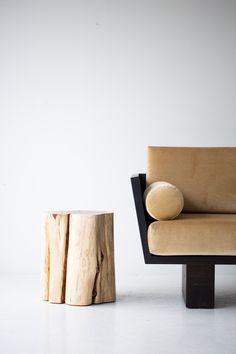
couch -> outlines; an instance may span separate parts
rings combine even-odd
[[[150,146],[147,150],[147,167],[146,174],[141,173],[132,176],[131,180],[143,251],[144,259],[146,264],[182,264],[182,291],[186,306],[190,308],[213,308],[215,304],[215,264],[236,264],[236,147],[166,147]],[[146,187],[157,181],[166,181],[173,184],[182,192],[184,199],[184,208],[178,217],[173,220],[154,220],[147,212],[143,198]]]

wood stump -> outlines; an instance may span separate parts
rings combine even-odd
[[[64,303],[74,305],[87,305],[115,301],[115,281],[114,258],[113,221],[113,213],[91,212],[73,211],[75,212],[53,212],[45,214],[44,221],[44,245],[42,281],[43,283],[43,299],[55,303]]]

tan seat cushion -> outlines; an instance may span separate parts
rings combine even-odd
[[[184,201],[183,200],[183,196],[180,190],[173,185],[167,182],[163,181],[153,182],[145,191],[144,194],[144,200],[147,211],[154,219],[159,220],[163,220],[174,219],[179,215],[183,208]]]
[[[184,205],[183,212],[229,213],[236,213],[236,148],[193,148],[171,147],[148,147],[147,176],[147,186],[156,181],[166,181],[176,186],[183,193],[184,201]]]
[[[187,214],[181,213],[177,219],[165,221],[157,221],[150,224],[148,230],[148,243],[150,253],[157,255],[236,255],[236,214]]]

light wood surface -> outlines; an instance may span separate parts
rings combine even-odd
[[[115,285],[114,262],[113,235],[113,214],[97,214],[93,215],[79,214],[72,214],[70,217],[70,233],[67,268],[66,291],[66,303],[74,305],[88,305],[94,303],[110,302],[115,300]]]
[[[47,223],[48,215],[49,214],[45,214],[44,216],[43,214],[43,233],[44,237],[43,242],[43,258],[42,277],[42,287],[43,295],[42,293],[43,300],[48,301],[49,299],[49,288],[50,268],[50,263],[49,238],[48,221]]]
[[[43,299],[48,300],[53,303],[63,303],[65,299],[65,291],[66,269],[67,256],[68,240],[68,224],[69,216],[65,214],[64,215],[58,214],[46,214],[44,220],[44,230],[45,234],[44,239],[45,239],[44,244],[45,244],[44,248],[43,283]]]
[[[82,212],[74,211],[69,214],[62,212],[46,213],[44,221],[44,253],[43,276],[43,299],[52,302],[60,303],[65,302],[71,305],[89,305],[94,303],[98,303],[115,301],[115,281],[114,258],[113,221],[113,214],[105,212]]]

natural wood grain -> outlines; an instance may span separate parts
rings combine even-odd
[[[42,281],[43,289],[43,299],[55,303],[61,303],[65,302],[72,305],[89,305],[93,303],[98,303],[115,301],[115,282],[114,259],[113,220],[113,214],[104,212],[74,211],[69,212],[50,212],[44,215],[44,237]]]
[[[49,299],[49,288],[50,268],[50,263],[49,236],[50,234],[48,228],[48,216],[46,213],[43,217],[43,233],[44,237],[43,242],[43,258],[42,277],[42,287],[43,295],[42,293],[43,300],[48,301]]]
[[[44,300],[48,300],[54,303],[63,303],[65,299],[65,290],[66,268],[67,257],[68,239],[68,227],[69,215],[65,214],[54,214],[50,213],[45,215],[44,224],[45,241],[44,242],[44,256],[43,279],[43,296]]]
[[[99,228],[101,230],[99,234],[100,235],[99,239],[100,245],[98,256],[99,256],[98,271],[96,280],[94,288],[94,295],[93,302],[95,303],[108,302],[115,301],[115,282],[114,251],[113,228],[113,214],[103,214],[99,219],[100,223]]]
[[[88,305],[94,303],[98,303],[115,301],[115,284],[114,261],[113,230],[113,213],[80,213],[78,214],[71,214],[69,228],[70,229],[67,268],[66,287],[66,298],[65,303],[73,305]]]

